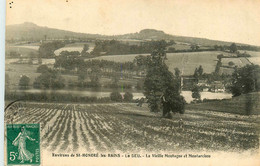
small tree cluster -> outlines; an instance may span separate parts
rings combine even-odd
[[[27,89],[29,86],[30,78],[27,76],[26,75],[22,75],[19,81],[19,85],[20,89]]]
[[[121,92],[115,91],[111,93],[110,96],[111,101],[120,102],[124,101],[129,102],[133,100],[133,94],[129,92],[125,92],[125,94],[123,96],[119,93]]]
[[[235,72],[232,75],[232,84],[230,88],[233,95],[233,96],[237,96],[259,90],[260,69],[260,67],[257,65],[247,65],[241,68],[235,68]]]

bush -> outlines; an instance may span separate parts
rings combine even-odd
[[[43,92],[41,93],[29,93],[11,92],[7,92],[5,93],[5,97],[7,100],[11,100],[22,99],[28,101],[33,101],[54,102],[73,102],[90,103],[94,103],[92,102],[99,103],[106,103],[111,102],[110,98],[109,97],[105,97],[99,98],[95,97],[81,96],[73,95],[69,93],[63,94],[54,92],[48,93]]]
[[[21,89],[27,89],[29,85],[30,79],[28,76],[24,75],[20,78],[19,85]]]
[[[37,69],[37,73],[43,73],[48,71],[49,69],[47,65],[40,65]]]
[[[233,61],[229,61],[231,62],[228,62],[229,67],[230,66],[234,66],[235,65]]]
[[[54,71],[50,71],[52,72],[45,72],[41,74],[41,75],[36,78],[33,84],[34,88],[48,88],[57,89],[61,89],[65,87],[65,80],[62,76],[58,74]]]
[[[121,102],[122,100],[122,96],[119,92],[115,91],[117,92],[113,92],[110,94],[110,98],[112,101]]]
[[[126,92],[124,95],[124,100],[127,101],[132,101],[133,99],[133,94],[130,92]]]

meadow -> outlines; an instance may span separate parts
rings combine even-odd
[[[228,62],[229,64],[229,62],[233,62],[234,64],[232,67],[236,66],[240,68],[246,66],[247,64],[251,64],[248,59],[244,57],[239,57],[241,58],[222,58],[221,63],[222,61],[222,66],[229,66]]]
[[[84,44],[88,44],[89,46],[89,48],[87,52],[89,52],[89,53],[93,50],[95,45],[93,44],[95,43],[87,42],[77,42],[75,43],[67,44],[63,47],[55,51],[54,53],[57,57],[62,51],[78,51],[80,54],[83,49],[84,45]]]
[[[215,67],[217,62],[217,55],[221,54],[223,52],[215,51],[206,51],[204,52],[195,52],[175,53],[167,53],[167,60],[165,61],[171,71],[174,73],[174,68],[178,68],[182,71],[183,75],[193,75],[195,68],[198,68],[201,64],[203,68],[205,73],[210,73],[214,71],[215,71]],[[124,62],[133,61],[135,57],[139,55],[143,55],[146,56],[151,54],[130,54],[128,55],[117,55],[101,56],[94,59],[100,59],[119,62]]]
[[[5,53],[6,51],[7,55],[11,52],[15,52],[20,53],[23,57],[27,57],[31,54],[30,53],[38,54],[38,50],[39,46],[13,46],[7,45],[5,48]],[[8,58],[8,56],[5,57]]]
[[[245,94],[235,97],[233,97],[230,99],[218,100],[205,102],[203,103],[191,104],[187,106],[189,110],[189,108],[190,108],[198,110],[208,110],[221,112],[225,112],[243,115],[249,115],[247,114],[254,115],[260,115],[260,105],[259,101],[260,97],[260,92],[255,92],[251,93]]]
[[[259,148],[259,116],[246,116],[224,113],[209,111],[201,111],[189,109],[182,115],[174,114],[172,120],[161,118],[161,113],[150,113],[146,104],[142,107],[135,106],[137,104],[125,103],[101,104],[74,104],[44,103],[22,102],[20,106],[13,110],[9,109],[5,114],[5,123],[40,123],[41,125],[41,146],[43,150],[54,152],[86,152],[132,152],[176,152],[185,150],[190,151],[212,151],[241,152],[246,150],[255,151]],[[15,118],[11,122],[11,117]]]

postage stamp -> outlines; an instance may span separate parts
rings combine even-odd
[[[7,132],[7,164],[10,165],[40,165],[41,161],[40,148],[40,124],[7,124],[6,128]]]

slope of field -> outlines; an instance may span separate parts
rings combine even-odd
[[[77,51],[81,53],[82,49],[83,51],[84,44],[87,44],[89,47],[88,51],[86,51],[90,53],[94,48],[95,44],[90,42],[77,42],[75,43],[68,44],[61,48],[55,51],[54,50],[54,54],[57,56],[63,51]]]
[[[250,57],[260,57],[260,52],[256,51],[248,51],[238,50],[242,53],[244,53],[244,52],[250,55],[252,56]]]
[[[248,59],[244,57],[239,57],[241,58],[222,58],[221,63],[222,61],[222,66],[228,66],[230,65],[227,63],[232,62],[235,64],[231,67],[237,66],[238,68],[239,66],[239,68],[244,66],[248,64],[250,65],[251,64],[248,60]]]
[[[6,56],[11,52],[15,52],[19,53],[24,57],[30,56],[28,55],[31,53],[37,54],[38,52],[38,50],[39,46],[11,46],[7,45],[5,48],[5,52],[7,53]]]
[[[113,104],[69,104],[47,103],[30,103],[20,103],[19,109],[7,110],[5,117],[5,123],[11,123],[11,116],[14,118],[12,123],[41,123],[41,146],[43,151],[60,152],[96,152],[100,151],[105,152],[142,152],[146,151],[153,152],[176,152],[185,150],[206,151],[224,151],[229,152],[234,151],[255,150],[259,148],[259,137],[256,132],[258,128],[259,121],[258,116],[243,116],[224,113],[205,111],[197,111],[187,110],[184,115],[175,114],[172,120],[163,119],[160,114],[153,113],[149,112],[147,106],[142,107],[138,107],[134,104],[115,103]],[[183,125],[179,125],[180,117],[183,121]],[[14,113],[19,116],[14,116]]]
[[[54,51],[54,53],[57,57],[62,51],[70,51],[68,52],[74,51],[78,51],[80,54],[83,49],[83,46],[73,46],[75,47],[72,46],[70,47],[63,47]]]
[[[226,112],[239,114],[244,115],[251,114],[255,114],[259,115],[260,113],[260,92],[253,92],[255,93],[246,94],[236,97],[231,98],[233,99],[228,99],[224,100],[207,102],[206,103],[192,104],[188,105],[187,108],[197,109],[202,110],[209,110],[222,112]]]
[[[167,55],[167,59],[166,63],[169,67],[169,70],[173,72],[176,67],[180,69],[183,75],[193,75],[194,73],[195,68],[197,68],[201,65],[203,68],[203,72],[206,73],[211,73],[215,71],[215,67],[217,62],[217,55],[221,54],[219,53],[221,52],[214,51],[212,52],[199,52],[179,53],[168,53]]]
[[[249,57],[248,60],[252,63],[258,65],[260,65],[260,57]]]
[[[166,63],[171,71],[174,72],[174,68],[178,68],[182,71],[184,75],[192,75],[194,72],[195,68],[199,67],[201,64],[203,68],[205,73],[210,73],[214,71],[217,61],[217,55],[218,55],[224,52],[214,51],[208,51],[206,52],[197,52],[177,53],[167,53],[167,58]],[[133,61],[136,56],[141,55],[142,55],[146,56],[150,54],[131,54],[127,55],[118,55],[102,56],[94,58],[95,59],[101,59],[118,62],[124,62]]]
[[[242,54],[244,52],[250,55],[251,57],[246,58],[252,63],[257,64],[255,65],[260,65],[260,52],[254,51],[250,51],[239,50]]]
[[[100,56],[92,59],[105,60],[117,62],[123,62],[121,63],[128,62],[132,62],[135,58],[136,56],[140,55],[147,56],[151,54],[129,54],[125,55],[112,55]]]

